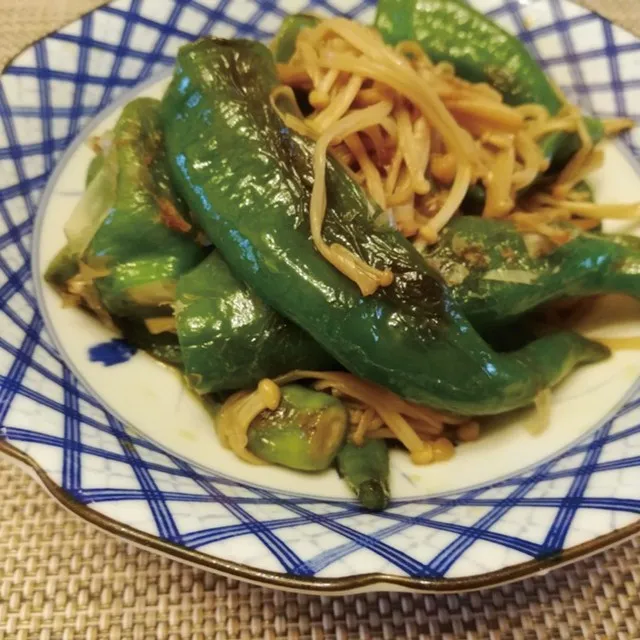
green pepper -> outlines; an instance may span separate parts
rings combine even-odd
[[[565,297],[582,297],[599,294],[618,293],[640,298],[640,237],[580,232],[567,227],[567,233],[576,235],[566,243],[556,247],[552,245],[540,249],[541,255],[536,256],[537,249],[528,248],[523,235],[509,222],[490,219],[462,216],[453,219],[442,232],[438,244],[424,248],[423,254],[428,262],[439,271],[449,285],[452,296],[475,328],[484,334],[496,328],[510,323],[542,304]]]
[[[297,368],[325,370],[335,369],[337,365],[306,333],[268,307],[247,287],[236,280],[220,255],[214,251],[197,267],[179,279],[177,291],[176,317],[178,334],[184,360],[185,372],[189,384],[199,393],[253,387],[263,378],[272,378]]]
[[[536,103],[544,106],[552,113],[556,113],[563,105],[543,71],[531,56],[522,42],[485,16],[460,0],[379,0],[374,24],[388,43],[395,44],[404,40],[416,40],[434,62],[444,61],[453,63],[459,76],[473,83],[486,82],[502,93],[507,104],[517,105],[527,103]]]
[[[386,442],[382,439],[367,439],[360,447],[352,442],[346,442],[340,450],[336,459],[338,473],[342,477],[364,507],[370,510],[377,511],[383,510],[387,507],[390,495],[389,490],[389,454]]]
[[[89,264],[100,260],[109,271],[108,275],[95,280],[103,305],[113,315],[146,317],[172,313],[169,304],[175,295],[175,285],[179,276],[200,262],[205,254],[203,248],[196,243],[182,203],[174,195],[167,171],[159,112],[159,101],[149,98],[141,98],[127,104],[115,127],[112,148],[117,155],[118,172],[114,205],[95,234],[86,252],[85,259]]]
[[[503,94],[505,103],[515,105],[533,103],[543,105],[553,116],[561,109],[562,103],[550,81],[521,41],[485,16],[460,0],[379,0],[375,24],[387,43],[394,44],[403,40],[416,40],[434,62],[446,61],[454,64],[457,74],[468,81],[488,83]],[[580,139],[576,133],[555,132],[547,135],[539,143],[550,164],[549,168],[532,187],[540,186],[558,174],[580,147]],[[483,185],[477,185],[469,191],[462,207],[468,213],[478,214],[483,211],[485,195]],[[586,117],[585,123],[594,144],[604,138],[604,129],[600,120]]]
[[[315,16],[307,14],[296,14],[292,15],[288,15],[283,21],[278,31],[271,44],[271,48],[276,62],[287,62],[292,56],[295,50],[297,37],[302,29],[315,27],[320,19]]]
[[[299,385],[286,385],[281,388],[282,397],[279,407],[273,411],[265,410],[252,421],[248,431],[248,449],[257,456],[268,462],[303,471],[320,471],[328,468],[332,463],[344,440],[348,423],[348,414],[343,404],[336,398],[326,393],[318,392]]]
[[[101,305],[111,316],[132,317],[153,317],[171,314],[177,278],[202,260],[207,252],[197,244],[182,201],[175,196],[168,175],[159,116],[159,101],[141,97],[125,107],[114,129],[112,142],[106,154],[98,154],[89,167],[86,192],[66,228],[68,244],[54,260],[47,271],[46,278],[59,289],[65,290],[70,279],[79,273],[79,263],[89,265],[91,283],[83,282],[83,286],[94,286]]]
[[[187,379],[197,392],[206,393],[254,386],[262,377],[274,377],[295,368],[334,369],[338,366],[308,335],[270,309],[244,286],[235,280],[218,254],[213,254],[181,278],[174,295],[173,284],[156,286],[157,275],[166,273],[165,260],[171,260],[175,247],[172,236],[163,229],[154,229],[170,237],[158,239],[158,256],[135,255],[126,264],[126,269],[109,289],[102,278],[98,282],[100,292],[113,312],[114,290],[126,298],[132,291],[146,300],[145,313],[119,305],[113,321],[128,342],[167,363],[184,366]],[[136,228],[125,225],[127,211],[124,206],[112,213],[122,233],[108,237],[112,256],[125,256],[138,236],[149,232],[150,221],[139,215]],[[47,279],[61,291],[66,291],[66,284],[78,271],[78,257],[66,247],[51,263]],[[159,316],[173,312],[169,304],[157,305],[173,299],[176,294],[178,299],[176,319],[179,336],[166,332],[156,335],[150,334],[143,323],[130,316]],[[150,194],[161,193],[172,201],[184,216],[184,204],[170,191],[165,166],[161,166],[141,184]],[[127,106],[120,121],[130,127],[148,119],[150,114],[156,119],[158,103],[145,101]],[[128,147],[136,152],[134,160],[143,159],[146,163],[152,156],[153,146],[162,139],[155,136],[157,119],[150,128],[151,142],[142,138],[139,148]],[[89,168],[86,182],[91,183],[104,166],[104,154],[97,153]],[[105,222],[96,233],[98,240],[104,240]],[[116,127],[116,142],[122,143],[122,128]],[[198,249],[195,255],[204,256],[204,250]],[[147,194],[143,192],[141,200],[146,203]],[[158,215],[145,210],[143,214]]]
[[[608,349],[567,332],[543,338],[514,354],[496,354],[475,332],[452,299],[445,285],[408,241],[388,226],[381,210],[371,203],[338,163],[329,158],[327,174],[327,209],[323,233],[328,244],[339,243],[376,268],[392,270],[394,283],[365,298],[354,283],[343,276],[316,251],[309,235],[308,208],[312,178],[312,144],[287,129],[269,103],[269,95],[278,82],[270,50],[256,42],[204,39],[181,48],[174,78],[162,102],[167,146],[175,182],[208,237],[219,250],[235,276],[248,283],[264,301],[304,329],[348,370],[419,403],[464,414],[495,414],[531,403],[540,391],[555,383],[578,364],[607,358]]]

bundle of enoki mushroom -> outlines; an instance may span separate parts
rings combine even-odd
[[[479,424],[467,417],[452,416],[406,401],[390,391],[345,372],[321,372],[300,370],[291,372],[275,380],[263,379],[254,391],[241,391],[229,397],[224,404],[216,421],[216,428],[223,444],[244,460],[258,464],[264,463],[247,449],[249,428],[253,420],[263,411],[276,409],[280,402],[280,386],[300,380],[315,380],[314,389],[330,392],[341,398],[348,409],[351,425],[350,439],[357,444],[362,444],[365,438],[386,438],[399,441],[408,451],[413,462],[421,465],[449,459],[454,454],[454,441],[474,441],[479,435]]]
[[[640,215],[639,205],[600,205],[585,201],[584,192],[574,189],[583,177],[602,163],[602,152],[594,147],[578,108],[568,104],[553,118],[543,106],[532,104],[512,107],[503,103],[502,95],[485,83],[470,83],[457,77],[450,63],[432,63],[416,42],[403,42],[393,48],[384,44],[377,31],[340,17],[319,22],[316,27],[301,30],[290,62],[277,66],[282,85],[272,93],[272,103],[290,128],[316,140],[314,163],[315,180],[310,205],[310,223],[315,246],[328,261],[358,284],[364,296],[392,283],[393,273],[376,270],[340,245],[326,245],[321,234],[326,205],[325,169],[327,152],[331,152],[384,210],[389,210],[398,229],[419,244],[436,242],[439,232],[458,211],[470,187],[479,182],[485,187],[484,217],[510,217],[525,231],[536,231],[560,243],[564,237],[552,223],[565,220],[587,229],[603,218],[627,218]],[[583,145],[549,189],[521,203],[515,197],[549,167],[538,143],[543,136],[555,131],[577,132]],[[305,117],[297,107],[293,89],[306,91],[312,112]],[[613,120],[605,123],[605,130],[612,135],[634,125],[631,120]],[[278,109],[281,99],[289,98],[289,109]]]

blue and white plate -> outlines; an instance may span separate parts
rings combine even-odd
[[[640,532],[640,362],[635,352],[619,352],[607,363],[581,370],[555,392],[551,426],[537,437],[526,429],[527,412],[492,423],[479,442],[462,445],[453,461],[424,468],[411,466],[399,451],[392,460],[393,504],[382,514],[362,513],[333,473],[309,476],[281,469],[248,466],[220,447],[208,416],[185,390],[177,376],[140,352],[117,367],[90,360],[88,349],[113,337],[82,312],[61,308],[59,298],[42,283],[42,270],[63,242],[62,227],[78,199],[90,153],[86,144],[89,135],[110,128],[123,104],[138,94],[161,96],[179,46],[201,35],[242,36],[266,41],[273,35],[286,11],[310,10],[348,15],[369,23],[374,13],[373,2],[356,0],[115,0],[28,48],[9,64],[0,80],[0,450],[24,464],[65,507],[111,533],[193,564],[247,580],[295,590],[342,592],[393,587],[429,591],[458,591],[492,585],[544,571]],[[523,39],[573,101],[598,114],[640,117],[640,41],[597,16],[563,0],[508,2],[474,0],[474,4]],[[640,155],[640,136],[636,133],[607,148],[605,165],[595,179],[600,199],[612,202],[640,201],[640,179],[633,157]],[[640,305],[607,300],[605,312],[590,318],[590,333],[640,334]],[[606,326],[615,303],[616,326]]]

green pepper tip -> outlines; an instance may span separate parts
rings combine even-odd
[[[372,511],[380,511],[385,509],[389,502],[389,497],[385,486],[378,479],[371,479],[362,483],[358,489],[357,497],[361,505],[365,508]]]

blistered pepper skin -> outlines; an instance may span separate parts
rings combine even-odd
[[[269,102],[270,91],[278,84],[271,52],[256,42],[205,39],[181,48],[174,78],[162,102],[165,133],[174,181],[205,231],[236,277],[248,283],[265,302],[304,329],[347,369],[419,403],[465,414],[495,414],[531,403],[538,393],[580,363],[597,361],[609,355],[607,349],[566,332],[537,341],[525,350],[507,356],[495,353],[473,329],[453,301],[444,283],[405,239],[384,222],[380,212],[336,163],[330,160],[327,175],[328,206],[323,231],[326,241],[343,245],[374,266],[394,271],[394,283],[365,298],[354,284],[333,268],[314,248],[309,232],[308,206],[312,182],[311,145],[285,128]]]

